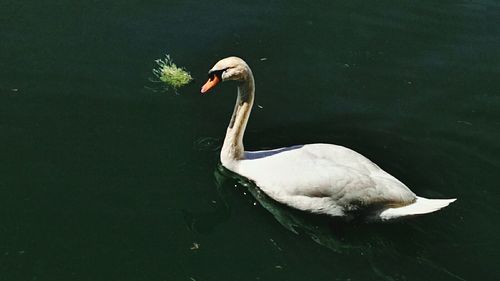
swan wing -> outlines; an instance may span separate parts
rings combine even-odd
[[[240,160],[236,167],[236,172],[254,181],[264,192],[277,201],[299,209],[304,210],[338,216],[344,215],[346,211],[355,210],[359,207],[380,204],[405,205],[415,200],[415,195],[403,184],[395,178],[381,169],[367,158],[352,150],[341,146],[325,144],[311,144],[267,151],[246,152],[244,160]]]

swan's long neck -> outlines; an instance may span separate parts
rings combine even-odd
[[[221,153],[221,161],[227,168],[231,163],[244,158],[244,153],[243,138],[245,130],[247,124],[254,100],[255,90],[255,85],[253,76],[251,71],[248,67],[248,74],[245,80],[238,83],[238,93],[234,110],[229,126],[228,126],[224,142]]]

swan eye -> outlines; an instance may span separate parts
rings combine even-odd
[[[230,69],[228,68],[230,67],[219,70],[214,70],[209,72],[208,75],[209,78],[212,79],[213,79],[215,75],[216,76],[220,79],[222,80],[222,74],[228,69]]]

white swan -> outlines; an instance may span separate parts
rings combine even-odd
[[[263,151],[245,151],[242,140],[254,99],[255,85],[252,72],[246,62],[237,57],[229,57],[218,61],[209,72],[209,80],[202,86],[201,93],[206,93],[222,81],[234,80],[238,82],[236,104],[225,138],[220,157],[223,166],[230,170],[255,182],[256,185],[274,200],[300,210],[339,217],[349,216],[353,212],[362,212],[372,219],[385,220],[434,212],[452,203],[455,199],[428,199],[416,196],[408,187],[357,152],[341,146],[329,144],[308,144]]]

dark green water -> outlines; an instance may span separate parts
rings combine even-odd
[[[188,280],[500,280],[500,246],[499,201],[500,163],[500,4],[496,1],[217,1],[0,1],[0,281],[23,280]],[[199,96],[199,89],[213,63],[229,54],[244,57],[256,75],[258,108],[254,108],[245,139],[246,149],[261,149],[313,142],[339,143],[363,153],[423,196],[460,199],[439,213],[391,224],[337,224],[327,219],[299,213],[277,205],[218,167],[218,152],[235,101],[235,85],[223,85],[210,95]],[[190,70],[196,81],[175,94],[149,91],[153,60],[171,54],[176,62]]]

